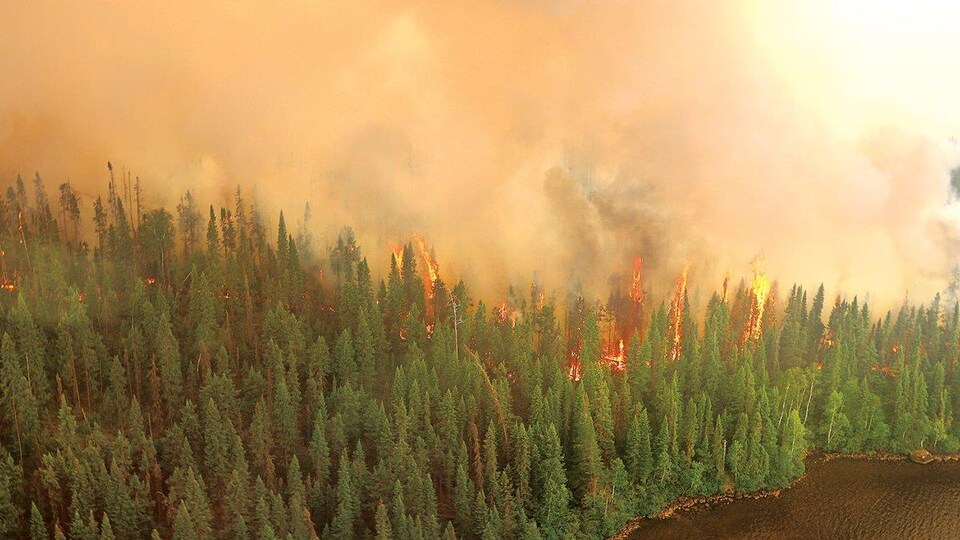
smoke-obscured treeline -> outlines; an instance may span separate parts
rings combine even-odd
[[[444,284],[421,237],[393,253],[364,253],[347,228],[328,253],[311,253],[308,233],[291,231],[284,219],[269,224],[239,190],[231,208],[204,207],[188,193],[175,209],[143,208],[138,184],[114,180],[90,217],[83,215],[68,183],[51,195],[39,179],[32,186],[18,179],[0,203],[0,335],[0,535],[69,538],[488,538],[599,537],[613,533],[635,514],[651,515],[678,496],[783,487],[802,473],[809,448],[854,451],[956,450],[960,444],[957,385],[960,338],[957,305],[903,306],[897,313],[872,314],[869,306],[794,287],[781,299],[762,273],[750,287],[725,288],[711,298],[702,317],[691,313],[683,279],[660,305],[649,300],[639,275],[602,306],[581,299],[561,304],[537,287],[511,289],[509,302],[494,307],[473,294],[468,283]],[[367,257],[390,259],[390,273],[382,278],[372,275]],[[96,234],[90,246],[81,240],[87,226]]]

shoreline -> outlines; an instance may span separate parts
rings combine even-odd
[[[722,493],[707,496],[687,497],[681,497],[673,501],[652,517],[637,517],[628,521],[620,531],[610,537],[610,540],[625,540],[647,520],[657,520],[670,518],[678,512],[687,511],[698,506],[718,506],[744,499],[761,499],[771,497],[779,497],[783,491],[793,487],[807,476],[806,470],[804,474],[791,481],[787,487],[771,490],[763,490],[738,494]],[[814,466],[838,459],[849,459],[869,461],[912,462],[909,454],[904,454],[880,451],[851,453],[837,452],[822,452],[816,451],[807,456],[808,466]],[[932,458],[931,462],[943,462],[960,461],[960,452],[929,454]]]

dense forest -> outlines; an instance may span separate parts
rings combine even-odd
[[[0,200],[0,536],[43,538],[531,538],[600,537],[614,533],[635,515],[651,515],[680,496],[781,488],[803,473],[807,451],[956,450],[960,444],[958,373],[960,313],[940,299],[877,316],[862,302],[792,287],[784,297],[765,275],[719,290],[700,310],[691,310],[684,275],[655,302],[643,283],[641,259],[603,303],[530,285],[504,291],[503,298],[482,300],[463,282],[445,284],[423,239],[416,236],[394,253],[370,254],[390,270],[377,278],[348,227],[325,249],[312,238],[309,206],[292,231],[283,217],[268,225],[262,211],[239,190],[229,208],[205,207],[188,191],[173,210],[144,207],[140,183],[112,169],[106,196],[95,199],[90,220],[79,194],[66,182],[53,201],[39,176],[27,184],[19,177]]]

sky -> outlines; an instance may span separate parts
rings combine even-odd
[[[215,2],[0,2],[0,180],[39,172],[52,188],[69,179],[87,198],[85,213],[92,214],[90,199],[106,190],[108,160],[143,179],[148,205],[175,204],[185,189],[195,189],[204,204],[230,204],[238,184],[275,217],[281,209],[294,224],[310,201],[319,251],[333,241],[341,225],[352,225],[375,268],[386,266],[391,247],[420,232],[434,248],[445,279],[463,276],[491,297],[536,279],[555,291],[581,286],[588,294],[605,295],[613,278],[631,272],[634,255],[644,256],[648,288],[664,292],[686,264],[696,291],[716,290],[726,275],[749,278],[757,258],[783,289],[795,282],[891,305],[907,296],[923,303],[946,286],[950,269],[960,261],[960,205],[949,197],[949,170],[960,163],[960,55],[959,8],[940,1],[733,1],[511,0],[424,2],[367,1]]]

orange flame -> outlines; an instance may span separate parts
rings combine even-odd
[[[641,304],[644,298],[644,293],[642,279],[643,259],[639,255],[634,258],[634,266],[630,294],[631,299],[635,305]]]
[[[582,376],[582,371],[581,364],[579,360],[575,354],[571,356],[569,364],[569,368],[567,376],[572,381],[576,382],[581,380]]]
[[[834,332],[829,327],[825,327],[820,340],[820,348],[825,349],[829,348],[835,345]]]
[[[682,344],[683,318],[684,301],[686,295],[687,273],[688,269],[685,265],[677,280],[675,292],[671,306],[671,321],[670,330],[671,342],[670,354],[671,360],[677,360],[681,354]]]
[[[148,277],[144,280],[147,285],[151,285],[156,284],[157,280],[155,277]]]
[[[402,273],[403,263],[403,247],[395,247],[392,254],[394,263],[396,267],[398,273]]]
[[[604,355],[601,362],[601,365],[605,364],[615,371],[622,372],[626,370],[626,363],[625,348],[623,339],[620,339],[615,353]]]
[[[751,305],[750,317],[743,338],[744,344],[748,339],[759,340],[762,330],[762,321],[768,297],[771,291],[772,283],[770,279],[763,271],[755,270],[755,276],[751,288],[753,302]]]
[[[411,236],[426,266],[428,274],[424,281],[426,301],[425,303],[426,311],[426,319],[428,323],[432,323],[434,318],[434,300],[436,296],[436,285],[438,278],[438,266],[436,260],[427,248],[423,237],[418,234]]]
[[[438,266],[436,261],[431,253],[426,247],[423,237],[416,233],[412,238],[416,244],[421,256],[427,267],[429,278],[429,287],[427,294],[430,299],[434,298],[435,292],[435,287],[438,277]]]
[[[500,306],[496,307],[495,309],[499,323],[503,326],[509,320],[512,328],[516,326],[516,322],[518,317],[518,312],[510,307],[507,302],[503,302]]]

